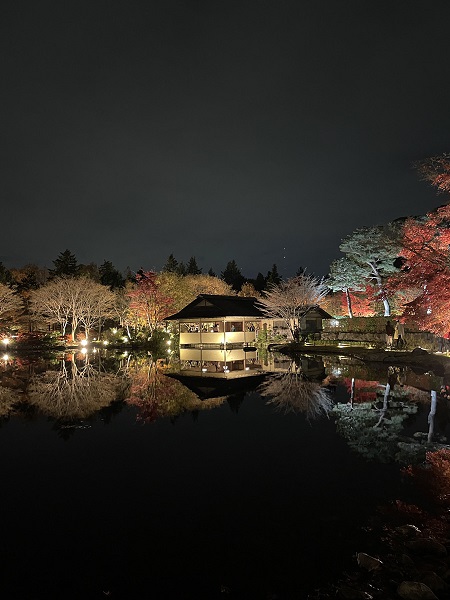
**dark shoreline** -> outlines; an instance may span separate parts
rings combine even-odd
[[[442,354],[434,354],[420,348],[416,348],[410,351],[383,350],[352,346],[341,346],[309,345],[297,343],[289,343],[287,344],[273,344],[269,345],[269,350],[278,352],[290,356],[298,354],[331,354],[351,357],[365,363],[382,363],[387,365],[400,366],[408,366],[414,368],[421,368],[425,371],[431,371],[435,374],[450,380],[450,357]]]

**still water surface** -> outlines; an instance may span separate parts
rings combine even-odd
[[[177,380],[157,371],[151,359],[103,362],[100,377],[94,360],[86,371],[86,361],[73,359],[49,364],[41,361],[2,364],[0,371],[0,466],[2,474],[0,556],[2,568],[2,597],[10,599],[78,598],[157,599],[224,598],[306,598],[311,591],[335,577],[352,562],[355,551],[364,551],[363,528],[378,506],[399,497],[401,485],[400,464],[388,453],[385,463],[356,451],[337,427],[338,413],[279,403],[261,387],[268,375],[248,377],[229,382],[190,378]],[[357,366],[313,359],[313,368],[324,368],[310,392],[314,395],[324,379],[332,403],[348,403],[352,389],[354,402],[383,400],[378,383],[386,384],[387,370],[372,373]],[[419,410],[402,421],[402,432],[427,431],[428,406],[415,400]],[[430,376],[408,373],[411,382],[426,390]],[[308,362],[303,361],[304,380]]]

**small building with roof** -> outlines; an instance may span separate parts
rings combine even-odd
[[[166,318],[166,321],[177,322],[179,334],[181,373],[194,376],[225,377],[235,377],[261,373],[264,369],[256,348],[256,343],[260,329],[288,336],[289,331],[284,322],[268,318],[264,312],[257,298],[221,295],[201,294],[198,297],[178,312]],[[322,319],[332,317],[319,307],[307,307],[299,320],[301,335],[320,333],[322,329]]]
[[[257,334],[263,320],[267,319],[257,304],[258,298],[220,295],[200,294],[198,297],[177,313],[166,318],[165,321],[177,321],[180,335],[180,347],[192,346],[228,346],[241,347],[252,346],[256,342]]]

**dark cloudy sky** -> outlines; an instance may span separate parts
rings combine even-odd
[[[185,261],[193,254],[201,267],[219,272],[234,258],[248,278],[267,271],[274,261],[286,277],[301,265],[318,274],[326,274],[330,262],[339,256],[339,241],[357,227],[386,222],[400,216],[423,213],[446,201],[418,179],[411,162],[450,151],[449,2],[404,0],[235,0],[22,1],[16,0],[0,14],[1,178],[2,225],[0,259],[8,268],[32,262],[49,267],[60,252],[68,248],[83,262],[110,260],[120,269],[161,269],[170,253]]]

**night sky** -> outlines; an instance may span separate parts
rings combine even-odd
[[[218,275],[233,258],[247,278],[266,271],[275,263],[286,278],[302,266],[319,275],[327,274],[330,262],[339,256],[340,239],[358,227],[383,223],[401,216],[423,214],[448,200],[419,179],[411,163],[450,150],[449,1],[312,0],[207,0],[23,2],[18,0],[1,9],[0,21],[1,169],[2,225],[0,260],[9,268],[33,262],[46,267],[68,247],[81,263],[111,261],[118,269],[161,269],[170,253],[186,263],[193,254],[205,273],[211,266]]]

